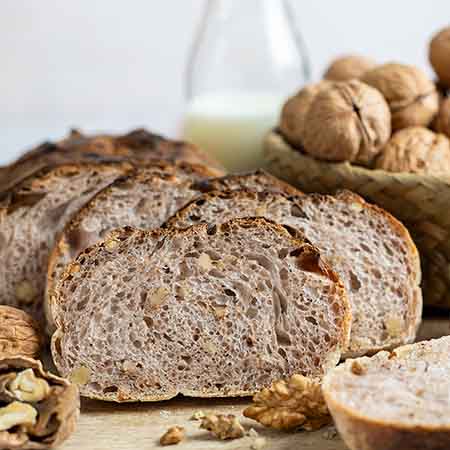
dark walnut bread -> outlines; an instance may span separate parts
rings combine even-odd
[[[51,301],[54,285],[68,263],[82,251],[105,237],[108,232],[115,228],[126,226],[147,229],[158,228],[179,209],[203,192],[213,189],[240,189],[245,188],[265,190],[269,189],[292,193],[300,193],[296,189],[263,171],[258,171],[226,176],[219,178],[212,178],[218,172],[198,165],[180,163],[176,166],[162,162],[139,170],[127,177],[119,179],[100,192],[76,214],[66,226],[57,241],[49,260],[46,296],[47,302]],[[47,320],[51,331],[53,323],[50,313],[51,309],[47,307]]]
[[[217,226],[199,225],[183,230],[137,230],[129,227],[112,231],[105,240],[81,253],[58,281],[51,306],[57,329],[52,338],[52,356],[60,373],[69,377],[82,372],[87,383],[80,389],[84,396],[113,401],[154,401],[172,398],[179,394],[202,397],[251,395],[274,380],[298,373],[319,378],[336,364],[348,343],[351,317],[350,306],[343,286],[336,274],[323,262],[318,250],[307,242],[299,232],[261,218],[233,220]]]
[[[381,352],[371,358],[366,357],[354,360],[349,360],[332,371],[324,378],[323,389],[325,398],[338,430],[348,447],[352,450],[446,450],[450,449],[450,400],[449,396],[450,348],[450,336],[438,339],[400,347],[391,353]]]
[[[17,162],[22,162],[34,159],[43,155],[60,151],[71,153],[90,153],[111,156],[117,156],[143,160],[155,159],[173,162],[182,161],[222,168],[217,161],[194,145],[186,142],[172,140],[143,129],[137,129],[123,135],[102,134],[92,135],[87,135],[78,130],[74,130],[65,138],[55,143],[45,143],[24,154]]]
[[[104,162],[103,158],[95,157],[91,163],[68,164],[43,169],[24,179],[8,190],[0,192],[0,303],[21,308],[32,314],[40,322],[43,318],[43,297],[46,277],[47,263],[50,250],[53,246],[56,234],[61,231],[68,219],[86,202],[101,189],[132,169],[131,163],[123,162]]]
[[[45,168],[54,167],[69,163],[89,162],[100,155],[105,157],[109,160],[131,160],[140,161],[163,160],[170,162],[184,161],[193,163],[206,165],[217,168],[217,176],[225,174],[216,161],[193,145],[185,142],[170,140],[142,129],[138,129],[124,135],[85,135],[78,131],[73,131],[67,138],[55,143],[47,142],[26,153],[14,163],[0,169],[0,191],[8,189],[29,176]]]
[[[324,257],[341,278],[347,290],[352,306],[353,321],[350,346],[345,356],[372,353],[381,349],[392,348],[414,340],[421,317],[422,297],[419,285],[421,276],[419,256],[406,228],[392,216],[381,209],[365,202],[361,197],[347,191],[334,196],[318,195],[286,196],[279,193],[258,193],[246,190],[223,192],[212,192],[194,200],[167,222],[165,226],[182,228],[202,222],[211,223],[220,223],[235,217],[263,216],[278,223],[288,225],[302,231],[310,241],[320,248]]]

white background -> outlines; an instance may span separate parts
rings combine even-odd
[[[204,6],[204,0],[0,0],[0,164],[9,160],[22,150],[41,140],[61,137],[69,127],[76,126],[91,130],[113,130],[124,131],[137,125],[175,136],[179,127],[184,105],[183,78],[187,54]],[[292,0],[313,64],[314,77],[318,79],[328,60],[338,53],[355,52],[370,55],[380,61],[395,60],[419,65],[428,71],[427,42],[434,31],[450,23],[450,0],[345,0]]]

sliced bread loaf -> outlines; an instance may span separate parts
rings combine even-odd
[[[161,163],[138,170],[128,177],[119,179],[103,190],[81,209],[66,226],[57,241],[49,260],[46,302],[52,301],[54,285],[68,263],[82,251],[103,238],[112,229],[125,226],[130,226],[146,229],[158,228],[172,215],[191,200],[201,194],[203,190],[216,189],[238,189],[247,188],[280,190],[299,193],[295,189],[264,172],[260,171],[217,178],[210,178],[217,175],[217,171],[186,163],[179,163],[177,166]],[[53,327],[53,321],[50,315],[51,308],[46,307],[50,332]]]
[[[44,291],[48,256],[56,235],[63,227],[68,218],[97,192],[118,177],[122,176],[132,169],[131,164],[124,162],[102,162],[98,158],[96,163],[65,164],[41,170],[19,182],[11,188],[0,193],[0,303],[25,309],[39,320],[43,319],[42,299]]]
[[[391,348],[413,341],[421,319],[422,299],[420,287],[420,264],[417,250],[406,228],[389,214],[377,207],[367,203],[360,197],[349,192],[343,192],[335,196],[317,195],[304,195],[296,197],[270,192],[258,193],[247,190],[222,192],[212,192],[195,199],[167,222],[165,226],[182,228],[201,222],[220,223],[234,217],[253,216],[262,216],[293,227],[305,233],[306,237],[320,248],[329,264],[338,272],[346,288],[353,307],[352,335],[349,349],[345,356],[367,354],[382,349]]]
[[[381,352],[370,358],[366,357],[347,361],[329,373],[324,379],[323,390],[325,398],[338,430],[348,447],[352,450],[446,450],[450,448],[450,398],[449,394],[450,352],[450,336],[438,339],[400,347],[391,353]]]
[[[343,286],[334,272],[322,261],[319,251],[304,240],[303,236],[295,230],[260,219],[235,219],[219,226],[198,225],[185,230],[138,230],[128,227],[111,232],[104,241],[84,251],[69,266],[57,284],[51,306],[57,329],[52,338],[53,359],[60,373],[68,377],[83,373],[86,383],[80,390],[84,396],[115,401],[152,401],[172,398],[178,394],[205,397],[250,395],[277,379],[297,373],[320,378],[339,361],[341,352],[348,344],[350,321],[350,306]]]

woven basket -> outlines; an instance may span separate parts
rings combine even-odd
[[[306,192],[332,193],[340,189],[349,189],[389,211],[407,226],[420,252],[422,262],[424,299],[427,305],[450,309],[450,178],[441,178],[405,173],[393,173],[380,170],[373,170],[351,165],[350,163],[333,163],[316,160],[294,149],[276,132],[270,132],[265,139],[265,156],[268,162],[268,170]]]

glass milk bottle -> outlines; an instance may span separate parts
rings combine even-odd
[[[184,126],[184,138],[196,144],[219,159],[229,171],[247,170],[264,166],[262,154],[262,142],[265,134],[276,125],[281,107],[286,98],[304,85],[310,79],[310,70],[307,55],[289,3],[285,0],[208,0],[204,15],[193,49],[186,73],[186,93],[188,103]]]

